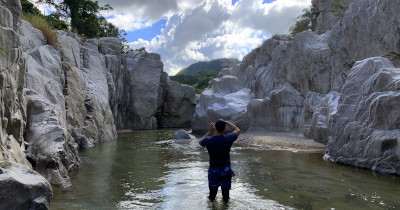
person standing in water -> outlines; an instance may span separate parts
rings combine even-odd
[[[238,137],[240,134],[240,129],[235,125],[229,122],[223,120],[219,120],[215,123],[209,123],[209,130],[199,141],[200,145],[207,148],[210,157],[209,164],[208,174],[209,192],[209,200],[214,201],[218,191],[219,186],[221,186],[222,193],[223,199],[227,203],[229,199],[229,191],[231,188],[231,179],[234,175],[230,165],[230,150],[233,143]],[[232,132],[225,135],[223,133],[227,124]]]

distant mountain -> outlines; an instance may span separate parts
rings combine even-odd
[[[200,93],[208,86],[208,82],[213,79],[217,77],[219,72],[224,68],[229,68],[235,66],[241,62],[236,59],[228,59],[224,58],[222,59],[218,59],[210,61],[194,63],[188,67],[183,69],[174,76],[170,76],[171,80],[179,82],[183,84],[187,84],[193,86],[196,91],[196,93]]]
[[[193,75],[199,72],[206,70],[213,70],[217,72],[221,71],[224,68],[229,68],[234,66],[240,63],[240,61],[236,59],[232,58],[221,58],[223,59],[218,59],[209,61],[199,62],[192,64],[188,67],[183,69],[175,75]]]

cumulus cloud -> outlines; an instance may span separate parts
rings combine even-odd
[[[227,57],[241,59],[245,55],[258,46],[266,39],[274,34],[287,34],[296,17],[300,15],[303,9],[311,5],[311,0],[277,0],[268,4],[263,4],[263,0],[240,0],[233,6],[230,0],[205,0],[196,7],[181,13],[177,13],[169,17],[166,25],[161,34],[150,41],[139,40],[131,44],[136,48],[144,46],[149,50],[161,54],[165,66],[165,70],[172,75],[194,62]]]
[[[114,10],[101,13],[103,16],[107,17],[108,21],[114,24],[119,28],[127,31],[131,31],[143,28],[150,26],[161,18],[165,17],[169,17],[176,13],[181,13],[197,5],[204,0],[137,0],[130,1],[122,0],[98,0],[100,5],[110,4]]]
[[[264,40],[275,34],[288,34],[290,26],[294,23],[295,18],[300,15],[303,9],[311,5],[311,0],[276,0],[271,3],[263,3],[263,0],[240,0],[233,5],[231,0],[129,0],[98,0],[100,5],[110,4],[115,10],[101,14],[116,26],[129,32],[148,27],[164,18],[167,20],[164,28],[161,29],[161,33],[150,41],[139,39],[129,44],[134,49],[144,47],[151,52],[159,53],[164,63],[164,69],[172,75],[181,69],[195,62],[220,58],[236,58],[240,60],[253,49],[260,45]]]

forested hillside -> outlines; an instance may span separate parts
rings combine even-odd
[[[220,71],[225,68],[230,68],[235,66],[240,63],[239,60],[232,58],[228,59],[223,57],[222,59],[210,60],[212,61],[198,62],[193,64],[188,67],[183,69],[174,76],[171,76],[170,79],[181,83],[190,85],[194,87],[196,91],[196,93],[200,93],[208,86],[208,82],[213,79],[217,77]]]

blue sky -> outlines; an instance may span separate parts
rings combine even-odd
[[[260,45],[268,38],[274,34],[287,34],[296,17],[300,15],[303,9],[311,5],[311,0],[157,0],[98,0],[100,5],[110,4],[114,9],[102,15],[106,17],[108,21],[127,32],[125,38],[130,44],[132,49],[137,49],[145,47],[147,51],[160,54],[164,65],[164,70],[171,75],[195,62],[223,58],[236,58],[240,60],[253,49]],[[43,4],[40,9],[46,10]]]
[[[164,28],[165,28],[167,20],[168,19],[163,18],[159,21],[154,23],[149,27],[144,28],[133,31],[128,32],[126,36],[124,36],[127,41],[130,42],[136,41],[140,39],[140,38],[144,40],[150,41],[155,37],[158,35],[161,35],[161,29]]]

